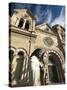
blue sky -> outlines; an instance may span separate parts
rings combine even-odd
[[[65,26],[65,6],[51,5],[37,4],[32,4],[18,3],[11,3],[11,13],[12,13],[14,9],[29,9],[32,13],[32,14],[36,19],[36,24],[48,23],[48,24],[52,26],[56,24],[59,24],[63,26],[64,28]]]

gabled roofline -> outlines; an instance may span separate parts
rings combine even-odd
[[[51,29],[52,29],[48,23],[43,23],[39,25],[36,25],[36,29],[37,28],[41,26],[46,25]]]

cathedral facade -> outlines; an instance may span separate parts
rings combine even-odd
[[[9,65],[9,85],[12,86],[30,86],[30,84],[29,82],[32,77],[29,72],[29,70],[32,68],[29,68],[30,64],[30,58],[33,52],[36,50],[37,50],[37,53],[39,49],[43,54],[44,52],[44,62],[45,64],[43,68],[44,68],[44,71],[41,70],[40,73],[40,85],[58,84],[65,83],[65,49],[65,30],[62,26],[57,24],[52,27],[50,27],[47,23],[39,24],[41,25],[36,25],[36,21],[34,16],[32,15],[31,11],[30,11],[26,9],[15,9],[13,14],[10,18],[9,16]],[[45,75],[42,74],[45,73]],[[32,85],[34,85],[33,83]],[[32,83],[32,80],[31,81]]]

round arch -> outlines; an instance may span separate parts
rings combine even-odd
[[[19,56],[19,59],[21,56],[25,57],[21,61],[20,60],[18,61],[19,67],[21,67],[19,68],[19,71],[18,71],[21,76],[21,79],[20,82],[23,84],[22,81],[26,79],[28,75],[27,75],[28,74],[27,68],[28,69],[28,53],[27,53],[27,50],[25,48],[19,48],[16,50],[17,56]],[[20,62],[22,62],[23,65],[22,66]],[[22,74],[20,68],[22,68]],[[22,55],[22,54],[24,54]],[[18,65],[17,66],[18,66]],[[20,71],[20,72],[19,71]],[[21,73],[21,74],[20,74]]]
[[[28,54],[26,49],[24,48],[18,48],[16,51],[17,55],[19,52],[23,52],[24,54],[24,56],[27,60],[28,58]]]
[[[15,54],[16,48],[11,46],[10,48],[9,46],[9,57],[10,63],[11,63],[13,59]]]
[[[46,50],[45,49],[40,47],[39,49],[39,47],[34,50],[33,51],[31,54],[31,56],[34,55],[36,55],[39,59],[43,53],[45,53]]]
[[[45,55],[45,57],[49,56],[50,53],[54,53],[59,59],[62,65],[64,64],[64,60],[63,56],[60,51],[51,49],[52,50],[46,50]]]
[[[53,82],[54,83],[64,83],[65,79],[64,81],[64,77],[63,64],[64,64],[62,58],[58,52],[54,50],[47,50],[45,54],[45,59],[47,59],[48,70],[49,76],[49,81]],[[52,72],[52,73],[51,74],[51,72]]]
[[[42,66],[43,68],[44,63],[42,57],[43,53],[45,53],[45,49],[41,48],[37,48],[32,52],[30,58],[31,56],[29,63],[29,78],[30,84],[35,85],[44,85],[44,72]],[[35,76],[36,79],[34,79]],[[35,67],[36,65],[36,69]],[[34,75],[33,73],[34,71]],[[33,66],[34,66],[34,67],[33,68]],[[39,68],[39,69],[38,70],[38,68]]]

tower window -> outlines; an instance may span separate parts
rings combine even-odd
[[[19,26],[21,28],[22,27],[24,22],[23,18],[21,18],[19,22],[18,28]]]
[[[30,29],[29,28],[29,23],[30,25],[29,21],[27,21],[25,27],[26,30]]]

